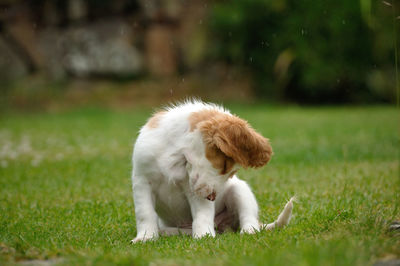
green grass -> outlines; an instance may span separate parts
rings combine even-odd
[[[139,129],[152,110],[112,111],[101,109],[85,109],[60,113],[21,113],[9,112],[0,116],[0,264],[37,259],[42,260],[59,258],[54,262],[65,264],[103,264],[174,265],[178,264],[241,265],[367,265],[383,258],[400,257],[400,236],[387,231],[389,221],[400,220],[400,203],[398,162],[399,132],[398,110],[392,107],[365,107],[283,108],[258,105],[252,106],[233,105],[230,110],[248,120],[260,132],[271,139],[275,154],[269,165],[259,170],[241,170],[238,175],[250,183],[259,202],[261,220],[268,222],[273,221],[291,195],[297,195],[299,199],[294,208],[294,217],[288,227],[271,232],[261,232],[255,235],[225,234],[216,237],[197,240],[185,236],[163,237],[154,242],[131,245],[130,241],[136,234],[130,178],[132,145]]]

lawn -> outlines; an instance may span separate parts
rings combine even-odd
[[[287,200],[294,195],[299,198],[293,209],[294,216],[288,227],[271,232],[262,232],[252,235],[229,233],[212,238],[196,240],[186,236],[163,237],[156,241],[142,244],[130,244],[136,233],[130,176],[132,146],[139,129],[151,113],[150,109],[135,109],[128,111],[117,111],[95,108],[90,108],[54,113],[29,113],[7,112],[0,115],[0,264],[10,264],[32,260],[49,260],[49,264],[81,264],[174,265],[178,264],[235,265],[369,265],[380,259],[400,258],[400,235],[387,230],[390,221],[400,220],[399,141],[399,112],[395,107],[326,107],[319,108],[277,107],[259,105],[230,105],[231,111],[246,119],[260,132],[271,139],[275,155],[266,167],[256,170],[241,170],[238,175],[249,182],[259,202],[261,220],[271,223],[277,216]]]

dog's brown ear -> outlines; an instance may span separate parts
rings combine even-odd
[[[268,140],[255,131],[247,122],[235,116],[228,115],[218,116],[202,123],[200,129],[207,145],[215,144],[225,155],[233,159],[237,163],[245,167],[260,167],[268,163],[271,157],[273,152]]]

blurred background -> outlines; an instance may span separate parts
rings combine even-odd
[[[143,105],[153,106],[163,102],[195,96],[211,101],[290,103],[301,104],[347,104],[396,103],[396,59],[400,18],[399,13],[400,3],[395,0],[374,1],[370,0],[351,1],[347,0],[302,1],[290,0],[244,0],[222,1],[192,0],[0,0],[0,84],[2,108],[37,109],[54,109],[72,106],[91,105],[102,105],[122,108]]]

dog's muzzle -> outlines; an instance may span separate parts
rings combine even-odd
[[[214,191],[209,195],[208,194],[207,199],[211,201],[214,201],[216,197],[216,192]]]

